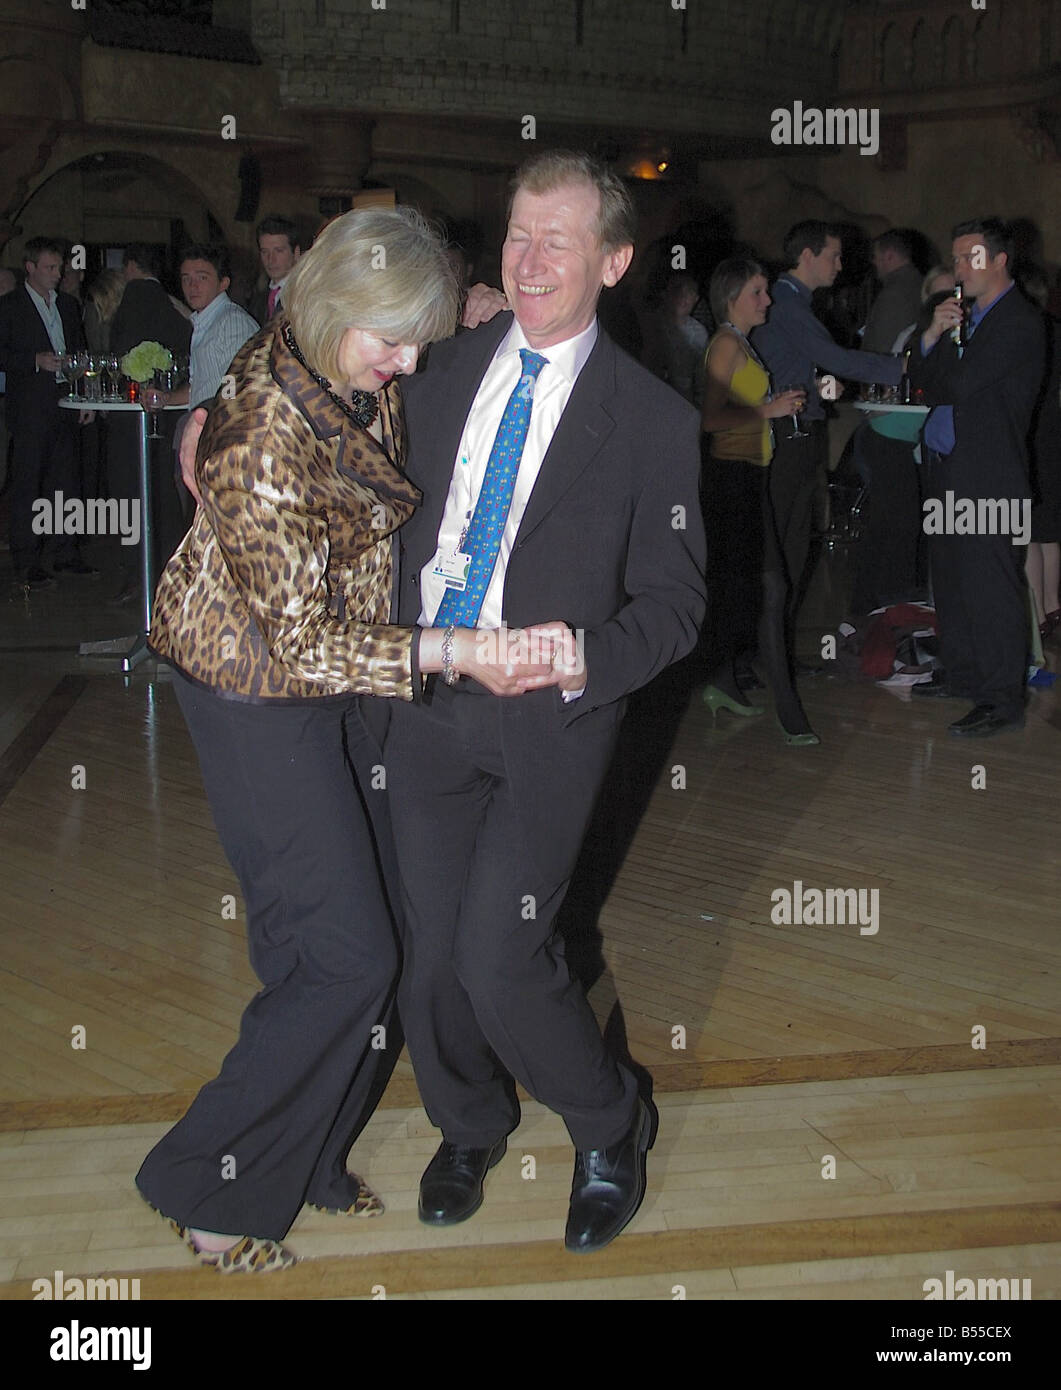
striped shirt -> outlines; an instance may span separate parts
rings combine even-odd
[[[191,314],[193,329],[190,350],[189,383],[189,405],[193,407],[213,399],[220,387],[234,356],[246,341],[258,332],[258,325],[251,315],[237,305],[222,291],[206,308]]]

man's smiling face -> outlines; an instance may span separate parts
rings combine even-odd
[[[502,279],[507,298],[530,346],[541,350],[575,336],[592,323],[601,286],[617,284],[633,256],[630,245],[605,252],[596,237],[601,195],[590,183],[567,183],[548,193],[536,194],[520,188],[513,201],[506,238],[502,250]]]

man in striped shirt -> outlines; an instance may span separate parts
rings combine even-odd
[[[157,400],[168,405],[188,404],[193,407],[211,401],[221,386],[225,374],[238,349],[258,331],[258,324],[246,311],[229,299],[227,292],[230,282],[230,263],[227,249],[218,245],[196,244],[185,249],[180,266],[181,291],[190,308],[193,327],[190,350],[189,382],[170,393],[157,392]]]

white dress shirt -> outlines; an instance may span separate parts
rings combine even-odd
[[[443,578],[434,572],[438,555],[455,553],[473,515],[497,432],[507,403],[523,372],[519,350],[530,346],[518,324],[514,322],[498,347],[474,398],[462,435],[437,541],[436,553],[421,572],[421,626],[431,626],[447,587]],[[493,572],[476,626],[488,629],[501,627],[504,584],[508,563],[523,516],[545,456],[577,378],[597,342],[597,318],[579,335],[540,351],[547,361],[536,380],[528,432],[519,466],[510,509]]]
[[[45,326],[54,353],[62,358],[66,351],[64,330],[60,312],[58,308],[57,294],[52,292],[50,300],[46,300],[27,283],[26,288]],[[64,378],[57,372],[56,380],[61,382]]]

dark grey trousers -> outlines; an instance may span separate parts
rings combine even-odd
[[[347,1152],[368,1117],[366,1110],[383,1052],[373,1047],[373,1026],[389,1022],[399,962],[397,937],[380,879],[376,849],[365,802],[383,793],[371,791],[371,766],[381,761],[377,745],[365,731],[356,700],[273,706],[225,700],[177,676],[178,698],[198,753],[203,779],[218,833],[242,889],[250,961],[263,986],[242,1015],[239,1040],[224,1060],[219,1076],[203,1088],[186,1114],[148,1155],[136,1179],[140,1191],[157,1209],[186,1226],[236,1235],[282,1239],[304,1202],[345,1206],[353,1199],[344,1178]]]
[[[535,864],[527,848],[505,768],[498,697],[437,687],[430,706],[393,705],[385,752],[391,809],[402,887],[404,966],[399,996],[402,1021],[419,1089],[429,1117],[450,1143],[487,1148],[512,1131],[520,1120],[512,1077],[537,1099],[562,1116],[577,1149],[608,1147],[630,1130],[638,1101],[635,1076],[608,1053],[585,993],[569,971],[554,920],[568,886],[569,868],[552,872]],[[533,789],[534,805],[549,806],[551,793],[545,785]]]

